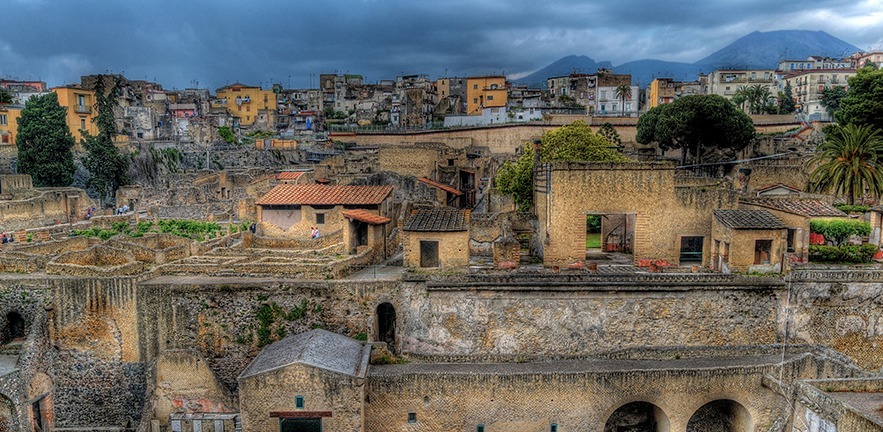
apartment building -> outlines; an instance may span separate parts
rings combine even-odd
[[[783,80],[785,85],[791,84],[792,92],[798,111],[812,116],[816,116],[821,120],[827,120],[831,118],[821,104],[822,94],[825,89],[836,87],[848,88],[848,79],[856,74],[856,69],[816,69],[811,70],[795,72],[786,76]]]

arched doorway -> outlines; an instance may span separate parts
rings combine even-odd
[[[704,405],[697,410],[690,419],[687,426],[687,432],[745,432],[753,430],[751,417],[746,408],[742,405],[732,400],[723,399],[710,402]]]
[[[667,415],[657,406],[648,402],[638,401],[626,404],[614,411],[608,418],[604,428],[604,432],[670,432],[670,424]]]
[[[6,325],[3,337],[5,343],[7,343],[17,339],[23,339],[25,335],[25,322],[21,315],[17,312],[13,311],[8,313],[6,317]]]
[[[388,348],[392,351],[395,349],[395,339],[396,313],[394,307],[389,303],[383,303],[377,306],[377,340],[387,343]]]

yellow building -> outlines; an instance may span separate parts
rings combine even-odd
[[[435,81],[436,92],[439,98],[442,99],[450,96],[450,78],[441,78]]]
[[[252,87],[239,83],[235,83],[218,89],[215,102],[211,106],[224,106],[229,114],[239,118],[239,124],[243,126],[250,126],[257,120],[259,111],[263,111],[274,119],[277,106],[276,94],[271,90],[263,90],[259,87]]]
[[[647,109],[651,109],[657,106],[673,102],[675,98],[675,93],[673,80],[670,78],[656,78],[651,83],[649,87],[649,93],[647,99]]]
[[[18,123],[18,118],[20,117],[22,107],[15,105],[0,105],[0,146],[11,145],[16,145],[16,138]]]
[[[467,115],[480,115],[483,108],[494,108],[505,107],[507,103],[507,95],[506,80],[505,76],[483,76],[479,77],[471,77],[467,78]]]
[[[80,142],[86,137],[81,131],[83,130],[92,135],[98,135],[98,130],[93,120],[94,115],[95,93],[89,90],[85,90],[77,86],[54,87],[52,91],[57,94],[59,104],[67,110],[66,122],[77,144],[77,149],[80,149]]]

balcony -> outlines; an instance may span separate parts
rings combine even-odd
[[[77,113],[87,114],[91,114],[92,110],[92,107],[87,105],[78,105],[74,107],[74,111]]]

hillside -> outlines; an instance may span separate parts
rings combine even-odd
[[[657,77],[669,77],[679,80],[695,80],[700,72],[706,73],[721,68],[746,69],[751,68],[774,68],[781,58],[802,59],[812,55],[843,57],[861,50],[857,47],[822,31],[796,30],[780,30],[765,32],[756,31],[740,38],[708,56],[693,63],[682,63],[651,59],[636,60],[613,67],[609,61],[598,62],[587,56],[570,55],[556,61],[529,75],[515,81],[516,83],[545,88],[547,78],[569,74],[575,71],[581,73],[594,73],[600,67],[610,68],[618,73],[632,73],[634,83],[644,86]]]

